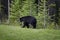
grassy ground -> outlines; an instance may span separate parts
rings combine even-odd
[[[0,25],[0,40],[60,40],[60,30],[56,30],[50,29],[52,30],[46,29],[33,29],[21,28],[16,26],[12,26]]]

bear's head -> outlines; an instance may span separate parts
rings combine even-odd
[[[26,20],[22,17],[21,19],[20,17],[20,22],[22,22]]]

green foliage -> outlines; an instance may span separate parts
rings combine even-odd
[[[50,4],[49,6],[54,8],[55,6],[56,8],[56,4]]]
[[[40,1],[38,5],[34,3],[36,1],[34,0],[15,0],[13,1],[12,1],[10,9],[10,24],[17,25],[21,24],[19,22],[19,18],[25,16],[29,15],[34,16],[37,20],[37,28],[45,28],[43,27],[47,28],[51,28],[50,29],[55,27],[54,22],[51,22],[50,20],[50,16],[48,16],[48,12],[47,14],[48,10],[46,4],[47,1],[45,0],[41,0],[41,3]],[[56,4],[52,4],[48,6],[55,7],[56,5]],[[38,13],[36,13],[37,9],[36,7],[38,6]],[[60,21],[59,20],[59,22],[60,22]]]
[[[20,15],[19,10],[20,12],[20,3],[19,5],[20,0],[16,0],[12,1],[10,9],[10,23],[12,20],[12,23],[16,22],[14,21],[18,19]]]

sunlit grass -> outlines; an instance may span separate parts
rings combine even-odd
[[[21,26],[14,26],[4,25],[0,25],[0,40],[60,40],[60,30],[56,30],[50,29],[52,30],[48,29],[34,29],[28,28],[30,29],[24,28],[19,27]]]

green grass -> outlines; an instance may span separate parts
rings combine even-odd
[[[60,40],[60,30],[56,30],[50,29],[52,30],[48,29],[33,29],[21,28],[17,26],[12,26],[4,25],[0,25],[0,40]]]

